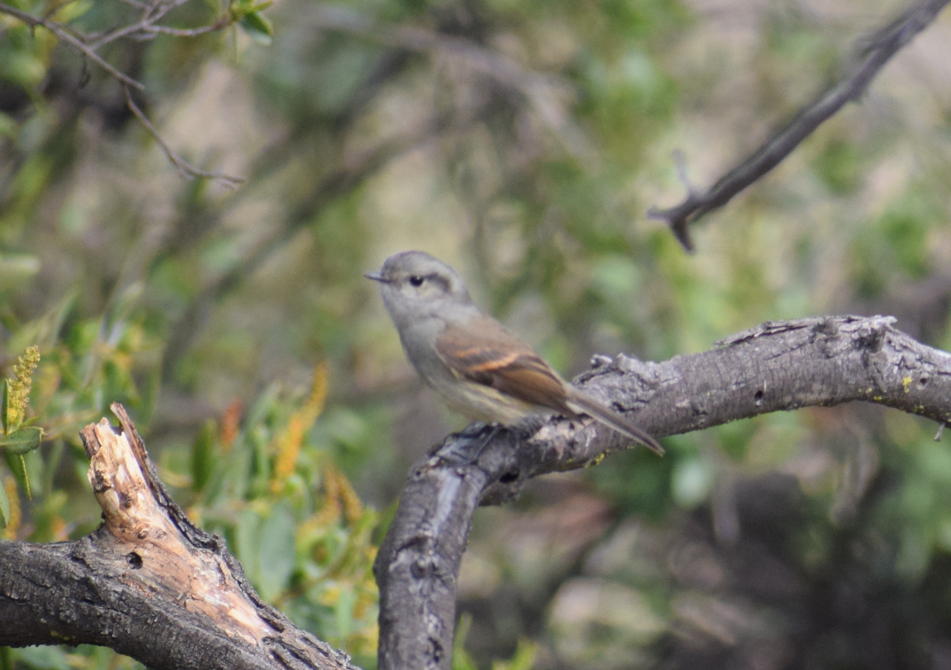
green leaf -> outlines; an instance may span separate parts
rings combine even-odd
[[[213,471],[213,451],[216,433],[216,426],[214,421],[207,421],[196,437],[192,447],[192,457],[191,461],[192,471],[192,489],[196,492],[202,491],[208,482]]]
[[[269,518],[264,521],[260,534],[259,557],[261,571],[258,577],[257,585],[262,596],[267,600],[273,600],[286,588],[295,564],[295,530],[296,526],[292,511],[286,503],[281,503],[274,508]]]
[[[2,380],[0,383],[0,429],[4,432],[10,428],[7,424],[7,411],[6,411],[8,400],[8,384],[6,380]]]
[[[271,45],[273,38],[273,29],[269,21],[258,12],[254,11],[243,15],[238,23],[242,28],[252,39],[260,44],[267,46]]]
[[[351,635],[353,631],[354,617],[354,607],[356,598],[352,589],[342,588],[334,607],[335,621],[337,629],[336,633],[341,639],[345,639]]]
[[[260,516],[250,509],[245,509],[240,514],[234,529],[235,541],[233,550],[236,556],[243,566],[246,577],[254,583],[258,581],[261,571],[261,562],[259,557],[260,539],[262,520]]]
[[[26,493],[27,498],[33,500],[33,489],[41,490],[42,483],[35,474],[42,471],[43,462],[36,450],[18,454],[0,448],[0,453],[17,482]],[[31,467],[26,467],[29,459]]]
[[[465,613],[460,617],[453,643],[451,664],[452,670],[477,670],[478,667],[471,655],[465,650],[464,645],[465,640],[472,625],[472,614]]]
[[[518,641],[516,651],[512,658],[507,661],[499,661],[493,662],[492,670],[531,670],[535,665],[535,659],[538,654],[538,644],[522,639]]]
[[[0,438],[0,448],[8,453],[21,455],[38,448],[43,437],[43,429],[39,427],[34,426],[18,429],[10,434]]]
[[[10,502],[8,498],[4,487],[1,480],[0,483],[0,528],[6,527],[9,521],[10,515]]]
[[[17,661],[8,666],[0,666],[5,670],[15,667],[19,668],[24,667],[33,670],[72,670],[77,665],[71,664],[64,649],[56,647],[44,646],[46,647],[30,647],[13,650],[12,660]],[[97,666],[89,662],[83,667],[107,667],[104,663]],[[93,650],[102,649],[105,653],[112,651],[99,647]]]

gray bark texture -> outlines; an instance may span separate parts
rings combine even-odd
[[[122,431],[104,421],[88,426],[82,434],[91,462],[89,478],[104,513],[104,525],[82,540],[46,545],[0,541],[0,646],[91,643],[111,647],[156,669],[353,668],[346,656],[298,628],[257,596],[221,539],[193,526],[159,483],[140,438],[121,405],[113,405]],[[892,327],[893,318],[840,316],[768,323],[726,339],[710,351],[657,363],[599,357],[574,383],[629,416],[656,437],[689,432],[769,412],[865,400],[945,423],[951,422],[951,354],[928,347]],[[623,437],[588,420],[572,421],[558,417],[516,430],[481,431],[478,425],[450,438],[412,468],[397,511],[374,565],[380,593],[380,670],[449,669],[455,619],[456,579],[476,507],[511,500],[527,480],[540,475],[585,467],[629,446]]]
[[[946,423],[951,422],[951,354],[928,347],[892,327],[892,317],[839,316],[767,323],[730,337],[713,350],[660,363],[644,362],[622,356],[614,360],[601,358],[574,382],[597,397],[608,401],[656,437],[690,432],[761,414],[813,406],[832,406],[854,401],[877,403]],[[455,609],[456,581],[474,510],[480,504],[498,503],[513,498],[525,481],[539,475],[585,467],[611,453],[628,447],[623,437],[597,424],[555,419],[526,434],[500,430],[471,463],[459,455],[479,450],[479,434],[450,436],[436,452],[413,467],[395,517],[376,560],[375,573],[381,590],[379,670],[444,670],[450,667]]]

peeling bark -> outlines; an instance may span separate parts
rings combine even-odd
[[[196,528],[169,496],[154,471],[143,444],[124,408],[116,403],[111,407],[120,420],[121,430],[114,429],[106,419],[86,427],[81,434],[90,462],[89,479],[103,512],[103,524],[91,534],[77,541],[44,545],[0,541],[0,645],[13,646],[90,643],[110,647],[157,670],[220,668],[224,670],[306,668],[352,670],[348,657],[294,626],[285,616],[262,601],[244,577],[240,564],[229,554],[222,539]]]

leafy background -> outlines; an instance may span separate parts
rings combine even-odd
[[[147,86],[142,104],[169,145],[194,164],[248,178],[239,188],[182,178],[128,110],[117,82],[61,45],[0,11],[0,335],[6,377],[29,345],[43,355],[32,379],[30,422],[46,431],[42,447],[0,465],[9,504],[3,538],[44,542],[80,537],[98,524],[77,431],[119,401],[129,406],[174,497],[207,529],[223,534],[263,596],[367,668],[374,667],[376,596],[369,565],[409,464],[461,421],[443,411],[410,370],[372,285],[361,277],[394,251],[422,247],[456,266],[481,301],[569,375],[583,370],[591,354],[625,352],[652,360],[708,349],[719,339],[763,321],[832,313],[895,314],[900,327],[934,346],[951,349],[948,325],[951,288],[951,24],[946,13],[888,66],[863,98],[827,123],[776,170],[695,229],[698,253],[686,256],[661,223],[645,218],[647,207],[674,205],[684,194],[673,153],[680,149],[692,185],[708,185],[848,67],[857,45],[905,7],[898,2],[836,2],[411,0],[218,5],[190,1],[168,14],[168,25],[197,28],[238,7],[262,21],[199,36],[113,42],[102,57]],[[929,423],[878,408],[851,406],[774,415],[664,440],[670,453],[661,461],[642,449],[615,456],[589,471],[537,481],[514,506],[480,510],[460,580],[462,627],[455,663],[459,668],[949,667],[951,657],[951,455]],[[136,17],[132,3],[17,1],[17,8],[91,33]],[[136,665],[102,648],[0,650],[0,668],[116,668]]]

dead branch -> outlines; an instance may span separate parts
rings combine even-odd
[[[690,191],[686,199],[675,207],[664,209],[651,208],[647,213],[650,218],[666,221],[678,240],[686,250],[692,251],[694,246],[689,233],[689,226],[706,214],[725,205],[735,196],[775,167],[822,124],[846,104],[860,97],[884,65],[919,33],[931,24],[937,15],[950,0],[924,0],[908,10],[897,19],[879,31],[872,40],[864,40],[863,58],[845,77],[802,108],[790,122],[739,164],[730,170],[704,193]]]
[[[15,646],[88,643],[108,646],[156,669],[296,669],[355,670],[346,656],[294,626],[285,616],[262,601],[244,577],[240,564],[230,555],[222,538],[205,533],[190,521],[160,483],[143,444],[124,408],[118,404],[111,406],[120,422],[120,429],[113,428],[106,419],[86,427],[81,434],[90,461],[89,480],[103,512],[103,523],[94,533],[78,541],[45,545],[0,541],[0,645]]]

